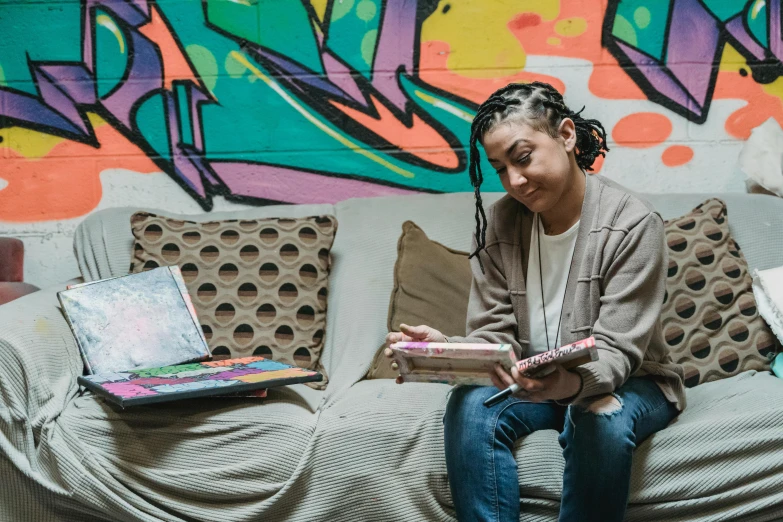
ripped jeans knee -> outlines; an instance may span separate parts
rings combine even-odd
[[[566,413],[566,421],[564,430],[560,437],[560,444],[564,449],[568,442],[573,441],[575,437],[591,439],[612,445],[616,442],[620,443],[627,439],[628,430],[625,426],[628,420],[625,415],[618,415],[623,412],[624,403],[623,398],[614,393],[587,398],[570,406]]]
[[[613,394],[608,394],[589,398],[578,405],[583,411],[591,413],[595,415],[602,415],[607,416],[615,414],[622,411],[623,405],[622,399],[616,394],[612,393]]]

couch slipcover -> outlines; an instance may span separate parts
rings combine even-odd
[[[323,361],[331,380],[323,393],[300,385],[269,392],[269,399],[212,398],[135,408],[122,412],[87,393],[80,396],[75,377],[83,370],[75,342],[56,304],[57,285],[0,307],[0,498],[0,521],[249,521],[253,520],[332,521],[455,521],[443,454],[442,417],[450,387],[444,385],[362,380],[384,335],[396,248],[402,222],[411,218],[434,240],[456,249],[468,250],[474,225],[472,194],[450,194],[350,200],[334,205],[266,207],[222,215],[208,214],[198,220],[335,213],[340,224],[334,247]],[[667,428],[641,444],[635,455],[628,520],[706,521],[723,520],[763,521],[783,518],[783,381],[766,372],[747,372],[735,377],[689,389],[687,409]],[[517,442],[523,520],[556,521],[563,462],[555,431],[541,431]],[[759,195],[725,194],[732,232],[753,269],[783,265],[783,200]],[[132,238],[127,220],[136,209],[108,209],[89,216],[76,232],[75,250],[85,280],[127,274]],[[705,195],[647,196],[666,219],[686,212],[709,196]],[[486,195],[487,205],[500,195]]]

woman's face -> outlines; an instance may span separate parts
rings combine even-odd
[[[555,206],[571,183],[575,163],[572,163],[571,153],[574,149],[576,136],[573,121],[565,118],[558,128],[558,138],[552,138],[549,134],[535,129],[521,119],[513,117],[495,125],[484,136],[482,142],[489,161],[496,171],[505,190],[513,197],[534,212],[545,212]]]

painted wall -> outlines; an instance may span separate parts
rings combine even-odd
[[[544,80],[564,91],[568,105],[602,121],[609,132],[611,153],[596,169],[636,190],[654,192],[744,191],[744,181],[736,166],[737,153],[751,129],[771,116],[783,123],[780,0],[290,0],[0,0],[0,233],[24,238],[28,250],[26,279],[44,286],[78,274],[71,252],[72,231],[81,219],[97,209],[123,205],[162,207],[176,213],[270,203],[336,202],[347,197],[469,190],[466,153],[470,122],[477,104],[506,82]],[[488,175],[486,190],[501,189],[497,180]]]

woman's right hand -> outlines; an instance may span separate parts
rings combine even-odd
[[[400,331],[388,333],[385,340],[385,344],[387,348],[386,352],[387,356],[391,356],[391,351],[388,346],[397,342],[447,342],[446,337],[439,331],[431,327],[425,325],[413,326],[409,326],[405,324],[400,324]]]
[[[389,346],[394,343],[399,342],[447,342],[446,337],[439,331],[431,327],[425,325],[413,326],[409,326],[405,324],[400,324],[400,332],[389,332],[385,339],[385,344],[384,355],[389,358],[393,357],[393,352]],[[402,376],[398,376],[396,382],[399,384],[403,382]]]

